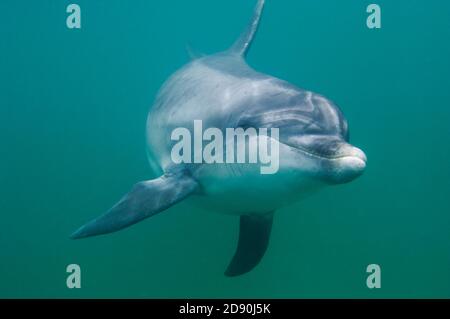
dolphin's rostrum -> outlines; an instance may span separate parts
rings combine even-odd
[[[163,211],[188,197],[211,210],[223,212],[240,216],[240,231],[237,250],[225,273],[228,276],[237,276],[250,271],[259,263],[268,247],[274,211],[326,185],[349,182],[362,174],[366,164],[365,154],[359,149],[350,145],[347,122],[338,107],[325,97],[302,89],[274,77],[257,72],[246,63],[245,58],[257,31],[265,1],[259,0],[253,17],[248,27],[230,49],[224,52],[195,59],[172,75],[162,87],[148,116],[147,127],[148,154],[151,167],[162,174],[160,178],[139,183],[112,208],[105,214],[83,226],[71,236],[75,239],[115,232]],[[280,133],[278,142],[279,150],[279,171],[272,175],[262,175],[254,164],[201,164],[175,165],[171,159],[171,149],[174,143],[171,139],[171,131],[180,127],[191,129],[195,120],[201,120],[205,126],[219,128],[278,128]]]

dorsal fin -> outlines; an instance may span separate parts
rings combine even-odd
[[[254,13],[252,19],[247,27],[240,37],[233,45],[229,50],[230,53],[245,56],[250,48],[256,33],[258,29],[262,14],[265,3],[265,0],[259,0],[255,8]]]

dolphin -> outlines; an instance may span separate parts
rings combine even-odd
[[[239,276],[252,270],[262,259],[268,247],[275,211],[298,200],[328,185],[342,184],[352,181],[363,173],[367,160],[363,151],[349,143],[349,133],[347,121],[338,106],[324,96],[299,88],[285,81],[256,71],[247,64],[245,59],[257,32],[265,2],[258,0],[252,19],[238,40],[226,51],[211,55],[194,58],[170,77],[161,88],[149,113],[146,128],[147,150],[150,166],[161,176],[155,179],[139,182],[119,202],[103,215],[82,226],[70,237],[76,239],[116,232],[163,211],[188,198],[197,204],[211,210],[240,216],[239,238],[236,251],[225,272],[226,276]],[[279,170],[274,174],[261,174],[254,164],[238,163],[174,163],[171,152],[175,142],[170,135],[176,127],[192,129],[195,120],[201,120],[204,126],[224,129],[229,128],[278,128]],[[269,136],[259,138],[274,139]]]

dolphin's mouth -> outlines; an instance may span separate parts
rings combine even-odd
[[[318,176],[326,182],[332,184],[341,184],[349,182],[362,175],[366,167],[367,158],[363,151],[356,147],[344,142],[334,145],[330,148],[318,147],[322,150],[326,150],[326,152],[322,152],[312,151],[304,147],[297,145],[295,146],[287,145],[304,156],[307,156],[321,162]]]
[[[285,144],[295,150],[305,155],[323,160],[333,161],[340,160],[353,160],[360,163],[365,165],[367,162],[367,158],[364,152],[358,148],[344,142],[339,148],[332,152],[319,152],[312,150],[306,148],[299,145]]]
[[[297,146],[288,145],[291,149],[305,157],[308,157],[317,163],[317,170],[313,170],[313,174],[318,178],[328,184],[334,185],[347,183],[357,178],[362,175],[366,168],[367,158],[363,151],[346,143],[342,143],[335,151],[331,152],[320,153],[301,146]]]

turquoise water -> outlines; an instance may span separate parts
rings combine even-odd
[[[2,0],[0,5],[0,130],[2,138],[0,164],[0,297],[74,297],[197,297],[210,298],[223,297],[314,298],[450,297],[450,169],[449,165],[450,147],[450,2],[417,0],[375,1],[382,7],[382,30],[370,30],[365,26],[367,1],[318,1],[268,0],[260,31],[249,55],[249,63],[258,70],[287,80],[299,86],[325,95],[338,103],[349,121],[352,143],[364,149],[369,159],[365,175],[350,184],[329,188],[278,213],[275,218],[270,247],[262,263],[248,275],[231,279],[222,275],[236,246],[238,219],[181,204],[125,231],[108,236],[81,241],[70,241],[68,235],[83,223],[108,209],[137,181],[152,178],[145,154],[145,129],[146,115],[161,84],[174,71],[189,60],[184,48],[189,44],[201,52],[212,53],[225,49],[235,40],[249,19],[255,1],[228,0],[121,1],[117,0],[77,1],[82,11],[82,30],[70,30],[65,26],[67,1],[22,1]],[[71,290],[66,287],[66,265],[74,263],[82,267],[82,288]],[[369,290],[366,285],[366,265],[380,264],[382,271],[382,289]]]

